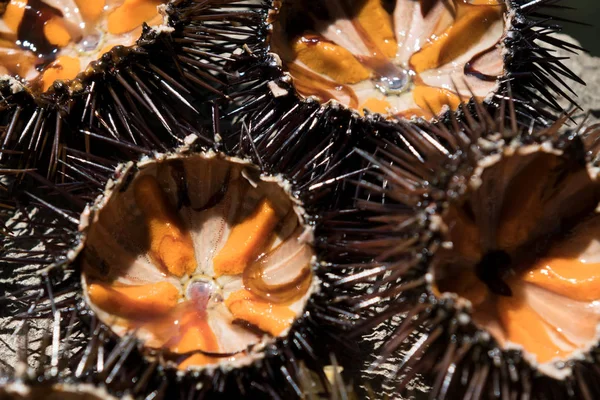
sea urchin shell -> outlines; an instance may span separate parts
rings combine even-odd
[[[297,317],[303,313],[308,298],[318,286],[311,269],[313,253],[311,228],[303,224],[302,210],[277,178],[262,177],[254,167],[240,160],[222,158],[214,154],[197,154],[139,164],[136,170],[123,171],[121,178],[96,204],[87,234],[86,245],[82,256],[83,288],[87,302],[102,321],[120,336],[132,331],[148,348],[165,349],[177,355],[179,369],[202,365],[245,365],[254,360],[269,338],[285,335]]]
[[[316,96],[322,101],[335,100],[357,111],[363,110],[401,118],[438,115],[445,106],[454,110],[460,102],[460,96],[470,97],[470,88],[477,97],[484,98],[497,89],[497,81],[503,74],[502,38],[504,34],[504,7],[502,2],[436,2],[396,1],[391,15],[381,0],[347,2],[342,0],[326,2],[318,6],[311,2],[284,2],[272,35],[273,49],[282,59],[286,70],[291,74],[298,92],[304,96]],[[458,85],[458,93],[453,92],[452,85]]]

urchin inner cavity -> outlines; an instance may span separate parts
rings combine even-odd
[[[454,293],[471,303],[473,319],[477,326],[487,331],[505,348],[516,345],[541,363],[567,359],[576,351],[587,349],[597,342],[597,328],[600,323],[600,228],[600,217],[595,211],[600,199],[599,186],[591,179],[585,166],[560,155],[547,153],[534,146],[524,147],[513,153],[508,148],[500,159],[482,163],[473,182],[479,182],[478,187],[471,187],[463,197],[449,206],[443,217],[452,248],[439,251],[433,259],[434,289],[438,294]]]
[[[141,35],[143,24],[158,25],[163,21],[156,7],[165,1],[159,0],[122,0],[116,1],[92,0],[12,0],[5,6],[0,25],[0,31],[2,38],[0,46],[1,72],[28,82],[31,86],[45,91],[57,80],[69,80],[74,78],[87,67],[90,62],[95,60],[115,46],[131,46]]]
[[[126,186],[109,194],[91,224],[82,257],[84,293],[89,304],[103,322],[119,335],[133,333],[149,349],[167,350],[180,369],[252,358],[252,346],[285,334],[306,306],[313,282],[311,263],[313,252],[308,233],[294,201],[276,180],[264,181],[254,168],[242,162],[202,155],[146,163]]]
[[[280,13],[276,16],[271,41],[272,49],[283,61],[284,69],[290,73],[299,94],[306,97],[315,96],[323,102],[334,100],[362,113],[363,109],[389,116],[408,118],[418,116],[430,118],[448,108],[456,109],[463,98],[467,99],[474,95],[483,99],[496,89],[496,81],[503,73],[502,40],[504,33],[504,3],[500,1],[477,1],[455,0],[451,1],[375,0],[311,2],[302,1],[283,1]]]

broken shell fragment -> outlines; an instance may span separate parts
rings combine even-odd
[[[244,161],[213,154],[202,153],[185,156],[177,155],[141,163],[127,169],[117,183],[97,201],[82,255],[82,281],[85,298],[100,320],[119,336],[133,332],[146,349],[164,351],[164,357],[182,369],[229,364],[245,365],[254,360],[262,347],[285,335],[297,318],[301,315],[316,285],[312,272],[311,228],[304,224],[301,207],[277,178],[261,176],[256,168]]]

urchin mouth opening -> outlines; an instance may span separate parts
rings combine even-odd
[[[591,179],[585,166],[557,152],[544,152],[540,146],[524,146],[516,150],[506,149],[501,156],[482,161],[470,181],[479,183],[469,188],[462,199],[450,205],[443,215],[449,247],[445,246],[434,257],[432,265],[434,280],[433,291],[440,295],[453,294],[470,303],[474,324],[492,335],[503,349],[518,347],[539,363],[544,364],[557,360],[566,360],[598,343],[597,329],[600,325],[600,251],[600,217],[596,211],[600,198],[599,185]]]
[[[282,60],[284,69],[292,76],[297,92],[304,97],[314,96],[324,103],[333,100],[362,114],[364,109],[390,117],[406,118],[419,117],[431,118],[450,109],[456,109],[462,100],[475,96],[482,100],[497,89],[497,80],[504,72],[502,41],[505,27],[504,14],[506,7],[503,1],[491,2],[442,1],[424,2],[408,0],[361,0],[355,1],[335,0],[319,3],[302,0],[298,1],[283,1],[279,14],[275,16],[271,38],[271,49]]]
[[[83,290],[87,303],[100,319],[117,335],[133,334],[142,342],[150,355],[159,351],[165,359],[183,370],[227,365],[245,365],[260,356],[262,346],[286,335],[297,318],[303,314],[316,283],[312,273],[313,254],[311,228],[304,223],[301,209],[279,181],[260,176],[256,168],[244,162],[211,154],[197,154],[146,162],[134,173],[132,168],[96,204],[81,257]]]
[[[492,250],[487,252],[475,266],[475,274],[478,279],[487,286],[488,290],[495,295],[508,296],[512,296],[512,291],[504,280],[503,276],[509,273],[512,261],[510,255],[506,252],[502,250]]]
[[[103,0],[62,0],[58,2],[39,0],[9,1],[1,15],[3,22],[0,32],[3,40],[0,46],[1,73],[25,81],[32,88],[46,91],[57,80],[72,80],[87,68],[89,63],[96,60],[116,46],[132,46],[141,36],[143,23],[154,26],[162,24],[162,17],[156,7],[165,2],[160,0],[145,0],[141,1],[121,0],[114,2],[107,2]]]

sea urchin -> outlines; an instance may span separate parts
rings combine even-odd
[[[595,380],[600,314],[597,308],[597,212],[600,195],[598,181],[598,127],[584,125],[574,130],[565,130],[566,116],[548,128],[519,127],[512,102],[506,102],[493,119],[478,103],[475,114],[467,113],[467,122],[460,124],[455,121],[450,129],[440,125],[381,127],[379,139],[359,151],[374,170],[361,178],[358,205],[383,225],[372,233],[372,242],[387,244],[377,257],[387,272],[391,303],[379,310],[382,316],[402,315],[402,322],[382,349],[384,359],[397,350],[403,350],[395,362],[402,389],[418,374],[432,376],[431,398],[514,397],[593,398],[598,390]],[[410,247],[393,237],[407,231],[414,233]],[[386,219],[403,222],[395,228],[387,223]]]
[[[86,300],[101,320],[120,336],[132,331],[150,349],[165,349],[176,354],[180,370],[194,366],[235,364],[239,367],[255,360],[270,338],[285,335],[297,317],[303,313],[308,298],[319,285],[312,273],[312,229],[303,223],[302,209],[276,178],[261,177],[258,170],[241,160],[225,159],[213,153],[148,162],[133,170],[124,171],[116,184],[93,208],[85,249],[82,255],[83,287]]]
[[[498,105],[501,98],[513,97],[527,114],[537,116],[542,104],[560,110],[554,97],[569,97],[569,80],[581,82],[552,52],[552,46],[573,51],[578,48],[551,35],[561,29],[545,11],[556,7],[555,1],[489,0],[361,0],[357,1],[335,0],[322,3],[306,0],[273,1],[273,11],[270,16],[269,51],[275,55],[283,71],[291,77],[291,83],[300,98],[316,98],[323,104],[334,101],[362,115],[364,110],[391,119],[432,118],[440,116],[448,110],[455,111],[460,103],[473,97],[490,105]],[[285,88],[290,80],[286,78],[276,84]],[[514,92],[509,96],[506,82],[511,82]]]

